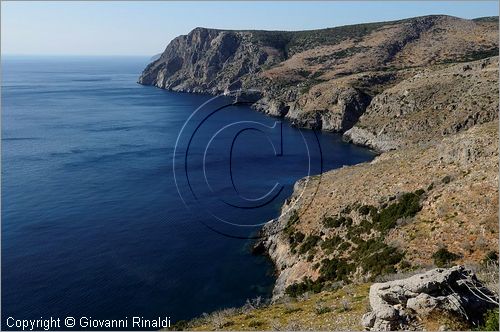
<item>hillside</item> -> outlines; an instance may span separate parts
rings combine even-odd
[[[282,207],[283,212],[293,206],[292,212],[265,226],[264,233],[268,235],[263,243],[280,272],[274,291],[275,298],[295,291],[291,285],[302,283],[307,278],[324,282],[347,281],[367,282],[380,275],[428,266],[434,263],[433,254],[442,247],[457,255],[456,263],[479,263],[489,251],[497,251],[498,244],[498,130],[496,121],[478,126],[428,147],[415,146],[383,154],[372,162],[334,170],[298,183],[290,200]]]
[[[432,70],[444,68],[454,63],[472,61],[498,55],[498,20],[490,18],[467,20],[449,16],[435,15],[396,21],[353,25],[319,30],[290,32],[270,31],[237,31],[196,28],[187,35],[176,37],[167,47],[159,59],[149,64],[138,80],[139,84],[151,85],[175,91],[194,92],[217,94],[230,90],[259,90],[259,94],[252,95],[256,109],[275,116],[284,116],[298,126],[343,132],[351,128],[365,111],[373,97],[390,87],[417,74],[423,69]]]

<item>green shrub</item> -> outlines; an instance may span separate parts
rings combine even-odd
[[[291,251],[294,252],[297,245],[299,245],[304,239],[305,235],[301,232],[299,231],[295,232],[295,228],[291,227],[288,232],[288,238],[290,246]]]
[[[447,184],[451,182],[451,177],[450,175],[446,175],[446,176],[442,178],[441,182],[445,184]]]
[[[464,56],[463,61],[473,61],[485,58],[499,55],[499,51],[498,47],[489,50],[485,50],[473,51],[470,52]]]
[[[358,212],[362,215],[374,214],[374,211],[376,214],[377,210],[374,206],[370,205],[363,205],[359,207]]]
[[[372,272],[372,278],[383,274],[396,273],[395,265],[401,261],[404,256],[404,254],[398,251],[397,248],[386,246],[385,248],[366,257],[362,260],[361,264],[364,270]]]
[[[434,264],[438,267],[445,267],[449,266],[452,262],[459,258],[460,256],[451,252],[445,247],[446,248],[441,248],[435,252],[432,256],[434,260]]]
[[[395,266],[404,258],[404,253],[400,252],[397,248],[386,245],[380,238],[378,239],[370,239],[366,241],[359,241],[358,246],[353,255],[353,259],[359,262],[364,271],[371,272],[373,278],[379,275],[395,272]]]
[[[291,308],[286,308],[284,311],[285,314],[291,314],[291,313],[303,311],[303,309],[299,307],[289,307]]]
[[[305,236],[302,232],[298,231],[289,234],[289,240],[290,244],[296,244],[300,243],[304,240]]]
[[[483,260],[482,259],[482,264],[485,265],[492,263],[494,263],[498,264],[499,256],[498,258],[498,253],[495,251],[489,251],[485,256]]]
[[[311,236],[307,236],[303,242],[299,250],[300,255],[301,254],[305,254],[306,253],[316,246],[316,245],[320,240],[321,239],[319,236],[315,235],[309,235]]]
[[[326,306],[320,306],[315,309],[315,311],[317,315],[321,315],[325,313],[331,312],[333,310],[330,307]]]
[[[340,251],[338,252],[344,252],[348,250],[351,246],[352,245],[348,242],[346,241],[344,242],[343,242],[339,245],[337,249]]]
[[[396,226],[396,221],[401,218],[407,217],[411,217],[415,216],[417,212],[421,211],[420,201],[420,197],[425,192],[421,189],[411,193],[407,193],[403,194],[397,202],[390,205],[385,208],[375,215],[373,216],[373,220],[379,230],[384,232]]]
[[[342,259],[332,258],[334,259],[323,259],[321,263],[322,263],[320,270],[321,277],[326,280],[337,281],[348,281],[348,277],[351,272],[354,271],[354,266],[346,261]]]
[[[295,231],[294,225],[300,221],[298,213],[295,209],[291,214],[283,231],[285,231],[283,232],[289,236],[289,239]]]
[[[372,223],[365,219],[363,219],[360,223],[358,227],[359,227],[363,234],[371,230],[373,226]]]
[[[345,214],[349,214],[351,212],[352,208],[350,205],[345,206],[342,210],[341,213]]]
[[[332,237],[327,239],[322,242],[321,245],[322,249],[327,253],[330,253],[334,251],[337,247],[337,246],[343,242],[343,239],[338,236],[334,236]]]
[[[348,217],[341,216],[337,218],[329,217],[324,217],[322,222],[325,227],[330,228],[336,228],[342,226],[350,227],[353,223],[352,218]]]
[[[295,209],[291,214],[287,223],[287,227],[289,227],[295,224],[299,221],[299,216],[297,211]]]
[[[297,71],[297,74],[305,78],[306,78],[312,73],[308,70],[301,69]]]
[[[483,331],[499,331],[499,309],[497,308],[495,309],[489,310],[484,316],[484,323],[478,329],[478,330]]]
[[[319,280],[313,281],[309,278],[305,278],[304,282],[299,283],[295,283],[286,287],[285,292],[285,293],[291,297],[295,298],[307,292],[319,293],[323,289],[323,285],[322,280]]]
[[[407,270],[411,268],[412,267],[411,263],[405,260],[400,263],[400,269],[403,270]]]
[[[248,326],[251,327],[256,328],[260,327],[265,324],[261,321],[255,320],[253,320],[249,322]]]

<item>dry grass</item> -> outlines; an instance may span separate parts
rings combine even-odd
[[[360,319],[365,312],[368,305],[369,284],[361,284],[359,285],[348,285],[336,291],[311,294],[303,299],[296,300],[285,297],[276,303],[253,309],[247,305],[241,308],[226,309],[195,319],[188,323],[187,330],[274,330],[278,331],[309,330],[361,330]]]

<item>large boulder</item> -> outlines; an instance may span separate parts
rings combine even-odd
[[[380,283],[376,283],[371,286],[369,298],[372,311],[364,315],[361,322],[366,330],[402,330],[415,328],[416,323],[434,314],[442,315],[473,324],[478,322],[487,310],[497,306],[498,300],[495,294],[483,286],[472,272],[462,266],[457,266],[447,269],[436,269],[404,279]]]

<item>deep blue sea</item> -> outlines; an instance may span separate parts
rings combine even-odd
[[[228,102],[223,97],[210,102],[211,96],[168,92],[152,87],[137,85],[136,80],[149,59],[137,57],[2,57],[2,227],[1,231],[2,327],[9,316],[19,319],[46,317],[89,317],[101,319],[120,319],[133,316],[151,318],[168,316],[174,321],[190,318],[219,308],[243,305],[246,299],[270,295],[274,280],[272,266],[265,257],[252,255],[249,250],[253,241],[245,238],[256,236],[261,224],[279,215],[280,206],[292,191],[294,182],[306,175],[372,159],[375,154],[365,149],[344,143],[338,135],[295,129],[284,122],[279,130],[278,120],[253,111],[246,105],[220,107]],[[198,108],[196,115],[184,126],[188,119]]]

